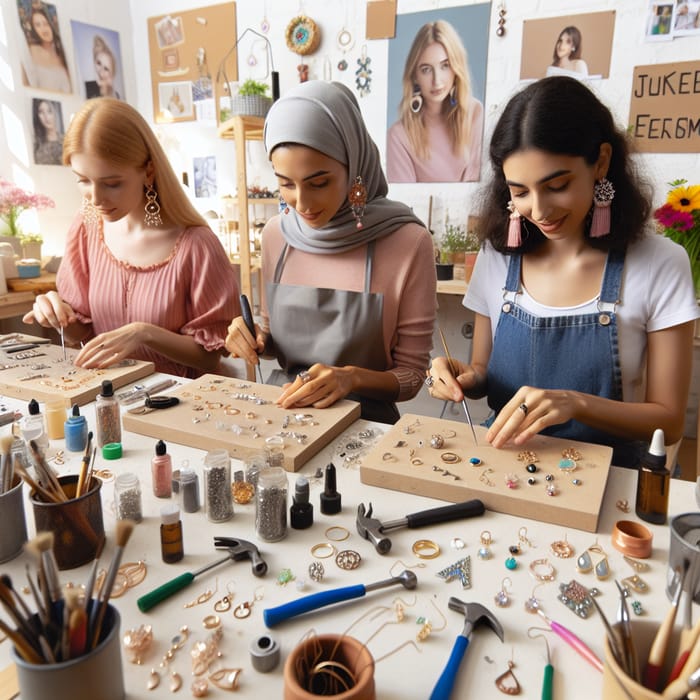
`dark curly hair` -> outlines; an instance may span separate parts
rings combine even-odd
[[[641,236],[651,211],[651,187],[640,175],[631,157],[631,151],[626,132],[618,128],[609,109],[580,81],[571,77],[553,76],[532,83],[510,99],[497,123],[492,136],[489,151],[493,175],[480,195],[480,238],[490,241],[499,252],[514,251],[506,247],[509,216],[507,205],[511,197],[503,171],[503,163],[513,153],[529,149],[537,149],[554,154],[583,157],[590,166],[598,161],[601,143],[609,143],[613,148],[607,176],[616,190],[611,209],[611,234],[600,238],[588,238],[590,246],[605,250],[625,250],[630,243]],[[516,251],[526,252],[534,249],[547,239],[533,223],[523,220],[523,243]],[[590,213],[587,225],[587,235],[590,228]]]

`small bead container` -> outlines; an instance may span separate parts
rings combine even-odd
[[[181,508],[183,512],[191,513],[196,512],[200,509],[199,482],[198,476],[193,469],[184,467],[180,469],[178,491],[180,498]]]
[[[288,483],[286,471],[280,467],[272,467],[262,471],[259,475],[255,501],[256,505],[255,524],[257,536],[264,541],[273,542],[280,540],[287,535],[287,499]]]
[[[254,489],[257,486],[258,478],[260,471],[268,468],[266,451],[261,451],[252,454],[246,458],[244,465],[245,467],[245,481],[253,485]]]
[[[142,519],[142,495],[140,483],[136,474],[129,472],[120,474],[116,477],[114,487],[116,515],[118,520],[132,520],[139,523]]]
[[[231,486],[231,465],[229,453],[224,449],[217,449],[207,453],[204,460],[204,480],[205,502],[207,517],[211,522],[221,522],[231,519],[234,513]]]
[[[270,467],[283,467],[284,459],[284,454],[283,452],[285,443],[283,437],[278,435],[273,435],[265,439],[265,452],[267,465]]]

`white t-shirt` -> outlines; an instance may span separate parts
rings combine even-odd
[[[700,317],[700,311],[695,296],[687,253],[681,246],[662,236],[650,233],[630,246],[626,254],[620,295],[621,299],[616,309],[619,347],[623,386],[623,400],[631,402],[643,402],[647,341],[647,333],[672,327]],[[490,318],[493,338],[500,315],[507,272],[510,257],[497,252],[487,242],[478,255],[471,281],[463,301],[465,307]],[[540,304],[523,289],[516,302],[525,310],[537,316],[583,315],[597,312],[597,297],[584,304],[574,307],[551,307]]]

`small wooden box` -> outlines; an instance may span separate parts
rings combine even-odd
[[[35,399],[40,402],[63,400],[67,408],[76,403],[81,406],[93,401],[100,392],[102,381],[111,380],[115,390],[139,379],[154,374],[154,363],[127,359],[123,365],[102,370],[86,369],[74,366],[73,360],[79,351],[72,349],[66,349],[66,361],[63,360],[63,352],[60,346],[46,343],[45,339],[38,338],[40,344],[35,349],[26,351],[34,356],[25,358],[24,352],[9,353],[5,350],[0,352],[0,394],[28,401]],[[32,343],[32,336],[22,337],[22,342]]]
[[[250,382],[213,375],[205,375],[168,394],[179,398],[181,403],[168,409],[139,413],[139,408],[131,409],[122,415],[123,427],[129,431],[209,451],[217,448],[226,449],[232,457],[243,460],[264,450],[266,437],[286,432],[283,467],[288,471],[297,471],[326,445],[360,416],[360,403],[347,400],[340,401],[326,409],[305,408],[288,411],[274,404],[281,391],[280,387]],[[306,437],[302,442],[290,434],[297,433]],[[243,395],[258,398],[262,403],[240,397]]]
[[[525,447],[492,448],[485,440],[486,428],[475,426],[478,445],[474,445],[471,429],[464,423],[408,414],[389,430],[363,459],[360,471],[361,481],[366,484],[456,502],[479,498],[487,509],[596,533],[613,450],[605,446],[536,435]],[[573,472],[565,472],[559,468],[562,451],[572,447],[582,455]],[[536,453],[537,472],[530,474],[526,469],[526,462],[518,459],[520,453],[526,450]],[[433,435],[443,435],[444,446],[438,450],[429,446]],[[518,477],[517,488],[509,488],[506,484],[506,474]],[[557,495],[547,495],[547,484],[553,484],[557,490]],[[443,461],[442,456],[451,457],[451,452],[460,460],[455,463]],[[475,466],[470,463],[471,458],[481,459],[481,464]],[[536,484],[528,485],[529,477],[534,477]],[[544,479],[548,473],[554,477],[551,482]]]

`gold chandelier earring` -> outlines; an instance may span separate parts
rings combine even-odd
[[[157,200],[157,192],[151,183],[145,185],[146,190],[145,194],[146,198],[144,223],[147,226],[159,227],[163,222],[160,214],[161,208]]]

